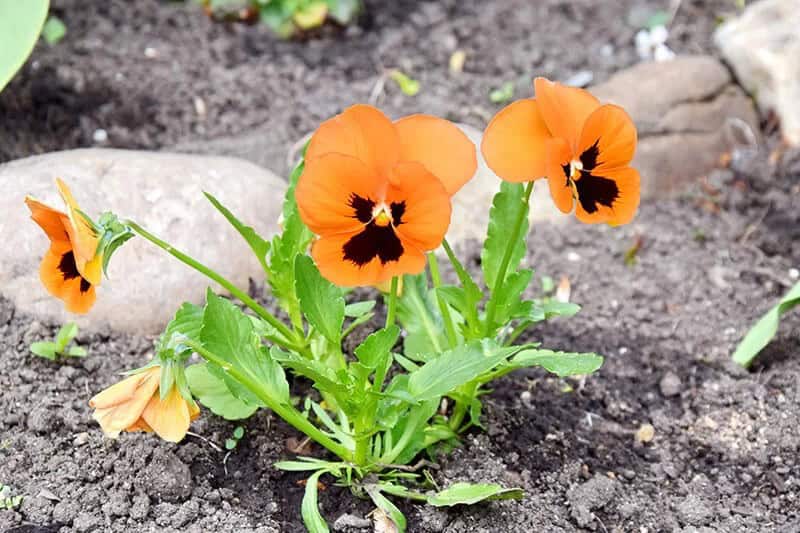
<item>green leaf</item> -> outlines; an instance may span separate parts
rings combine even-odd
[[[326,471],[317,471],[306,480],[306,484],[305,491],[301,506],[301,514],[306,527],[310,533],[328,533],[329,531],[327,524],[319,512],[318,503],[318,483],[319,477]]]
[[[570,353],[536,349],[527,349],[517,354],[511,361],[511,365],[516,368],[539,366],[560,377],[591,374],[601,367],[603,363],[603,357],[592,353]]]
[[[443,325],[434,298],[428,289],[427,280],[424,273],[416,276],[405,275],[403,279],[403,294],[398,300],[397,317],[407,334],[404,340],[404,352],[406,356],[412,359],[425,361],[441,351],[448,345],[445,336]]]
[[[345,25],[352,21],[358,14],[361,9],[361,4],[360,0],[327,0],[329,8],[329,14],[334,20],[340,24]]]
[[[225,439],[225,448],[230,451],[236,448],[238,444],[238,441],[234,439]]]
[[[30,346],[30,351],[36,355],[50,360],[55,361],[57,357],[57,347],[55,343],[51,342],[33,342]]]
[[[42,29],[42,36],[49,45],[54,45],[61,41],[65,36],[67,32],[67,27],[59,18],[54,15],[50,15],[47,19]]]
[[[56,336],[55,341],[58,353],[62,353],[66,347],[78,334],[78,326],[74,323],[65,323],[59,330]]]
[[[789,292],[782,297],[778,304],[761,317],[755,325],[750,329],[733,354],[733,360],[744,367],[748,367],[761,350],[765,348],[777,332],[781,316],[796,306],[800,304],[800,283],[797,283]]]
[[[296,10],[293,15],[293,20],[298,27],[305,30],[321,26],[325,21],[328,11],[328,6],[324,0],[311,0],[310,2]]]
[[[251,227],[244,224],[236,217],[210,193],[204,192],[205,196],[212,204],[228,221],[239,233],[248,244],[253,251],[265,271],[268,269],[266,261],[266,257],[270,247],[270,243],[263,238]]]
[[[524,185],[517,183],[502,182],[500,191],[494,196],[487,233],[487,237],[481,255],[481,259],[486,285],[493,291],[495,286],[506,249],[509,243],[509,237],[510,229],[514,227],[520,215],[524,215],[522,228],[516,240],[508,267],[506,271],[506,278],[516,271],[526,251],[526,240],[528,225],[528,206],[524,199]]]
[[[238,440],[242,439],[245,433],[245,429],[241,426],[237,426],[234,430],[233,435],[234,438]]]
[[[336,477],[344,463],[331,462],[310,457],[300,456],[297,461],[281,461],[274,463],[275,467],[281,470],[288,471],[311,471],[318,470],[332,472]]]
[[[395,69],[388,74],[390,78],[397,83],[402,92],[408,96],[414,96],[418,94],[420,90],[420,82],[408,76],[402,72]]]
[[[409,374],[408,391],[412,397],[419,401],[438,398],[469,382],[503,362],[509,357],[520,350],[520,347],[500,347],[488,340],[474,342],[465,346],[460,346],[444,353],[426,363],[417,370]]]
[[[669,12],[662,10],[658,10],[649,17],[645,23],[645,27],[648,29],[652,29],[658,26],[664,26],[670,22],[672,17]]]
[[[489,95],[490,102],[497,104],[501,104],[509,101],[513,98],[515,90],[514,83],[509,81],[505,83],[500,87],[491,91]]]
[[[0,92],[22,66],[32,51],[44,24],[48,12],[49,0],[0,0]]]
[[[232,303],[209,290],[207,294],[207,305],[204,313],[200,339],[205,348],[227,362],[222,371],[229,375],[228,369],[234,370],[250,383],[240,383],[254,395],[263,394],[285,404],[290,404],[289,386],[282,367],[274,359],[271,353],[261,347],[260,340],[253,327],[251,320],[238,308]],[[251,386],[257,386],[260,390],[253,390]]]
[[[185,302],[178,310],[173,318],[168,324],[164,332],[159,338],[156,344],[156,352],[159,353],[170,350],[176,354],[180,355],[191,350],[185,343],[186,339],[197,340],[200,338],[200,333],[203,323],[204,309],[191,303]]]
[[[395,345],[400,334],[400,330],[396,325],[392,325],[387,328],[381,329],[369,335],[365,341],[354,350],[355,355],[362,364],[373,371],[385,357],[389,356],[391,350]]]
[[[376,300],[365,301],[352,303],[345,305],[345,316],[351,318],[359,318],[367,314],[372,311],[376,304]]]
[[[257,410],[258,406],[249,404],[234,396],[224,381],[215,376],[210,372],[207,364],[202,363],[188,366],[185,372],[188,384],[192,394],[200,403],[217,415],[229,420],[236,420],[248,418]]]
[[[436,507],[460,505],[470,505],[484,501],[508,499],[521,499],[524,495],[522,488],[504,488],[497,484],[484,483],[474,484],[459,482],[452,485],[446,489],[428,496],[427,503]]]
[[[295,260],[295,277],[296,293],[301,304],[301,309],[311,325],[315,327],[321,334],[333,344],[339,346],[341,339],[342,328],[345,312],[345,304],[342,290],[324,278],[322,276],[311,258],[305,255],[298,255]]]
[[[395,524],[398,533],[404,533],[407,526],[406,519],[402,512],[389,500],[381,493],[379,487],[374,485],[367,485],[365,488],[367,493],[377,508],[383,511]]]
[[[570,317],[578,313],[581,309],[579,305],[569,302],[562,302],[552,299],[547,299],[543,301],[528,301],[523,304],[513,316],[515,318],[523,318],[535,323],[559,316]]]
[[[497,303],[495,318],[495,323],[490,326],[494,328],[495,324],[501,326],[507,323],[516,313],[522,306],[522,294],[528,286],[533,275],[533,271],[529,269],[525,269],[511,273],[506,277],[506,281],[497,292],[495,296]]]
[[[86,349],[82,347],[78,346],[73,346],[69,348],[66,354],[71,357],[85,357],[88,353]]]

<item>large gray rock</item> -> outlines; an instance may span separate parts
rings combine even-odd
[[[757,142],[759,137],[758,118],[752,102],[732,81],[729,72],[719,61],[709,56],[683,56],[667,62],[642,63],[617,73],[606,82],[589,90],[602,101],[621,105],[630,114],[637,126],[639,141],[633,165],[639,170],[642,177],[642,198],[662,197],[680,191],[686,183],[705,175],[717,165],[722,155],[734,148],[738,131],[746,128]]]
[[[76,319],[64,312],[62,303],[48,295],[38,278],[39,263],[48,246],[47,237],[32,220],[23,201],[27,193],[55,207],[62,207],[54,183],[56,177],[64,178],[83,209],[93,217],[106,209],[133,219],[152,232],[216,270],[241,287],[247,288],[249,278],[261,278],[263,274],[249,247],[204,198],[202,191],[211,192],[237,216],[265,236],[275,233],[286,182],[270,172],[245,161],[227,158],[117,150],[89,149],[58,152],[24,159],[0,166],[0,231],[4,241],[0,253],[0,292],[15,303],[18,309],[57,322]],[[106,324],[119,331],[150,334],[160,332],[182,301],[202,302],[206,286],[214,284],[144,239],[134,238],[115,254],[109,269],[109,279],[104,279],[98,291],[97,303],[89,314],[76,320],[81,325],[93,328]]]
[[[784,137],[792,145],[800,145],[800,0],[763,0],[749,5],[741,16],[727,21],[716,30],[714,41],[725,59],[733,69],[740,82],[754,97],[763,112],[774,111],[780,119]]]

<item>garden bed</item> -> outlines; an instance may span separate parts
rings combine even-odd
[[[800,263],[800,152],[784,154],[777,166],[764,153],[747,155],[680,199],[645,202],[633,224],[619,228],[566,224],[533,227],[526,261],[539,275],[568,276],[580,315],[540,325],[528,337],[556,350],[595,351],[607,356],[602,370],[586,379],[559,379],[538,370],[519,371],[499,381],[485,401],[486,431],[472,429],[454,454],[441,460],[432,477],[443,486],[455,481],[494,482],[525,488],[525,500],[442,510],[400,502],[412,532],[645,531],[800,531],[800,317],[793,314],[751,373],[731,363],[729,355],[748,327],[792,283],[788,271]],[[269,123],[281,150],[349,103],[367,99],[375,83],[377,65],[402,68],[422,81],[424,88],[415,101],[387,85],[382,106],[395,115],[421,110],[479,126],[495,111],[485,95],[504,81],[539,73],[562,79],[588,67],[597,81],[637,60],[626,18],[637,2],[408,2],[366,2],[372,11],[355,29],[326,29],[319,40],[280,43],[259,27],[215,25],[195,14],[195,5],[151,2],[54,2],[72,35],[54,49],[38,48],[25,72],[0,95],[1,161],[50,150],[92,145],[95,130],[106,129],[110,146],[160,148],[198,139],[213,139]],[[58,365],[31,355],[29,343],[53,336],[57,327],[18,312],[0,296],[0,481],[25,497],[18,509],[0,511],[0,531],[304,531],[299,513],[302,475],[274,470],[273,462],[294,457],[300,434],[263,410],[245,423],[245,436],[230,454],[220,448],[237,425],[203,413],[184,442],[175,446],[144,434],[125,434],[117,441],[106,440],[91,419],[88,398],[117,379],[118,373],[146,362],[154,339],[101,332],[77,337],[90,356]],[[706,52],[718,2],[685,2],[674,27],[677,51]],[[373,507],[323,479],[320,508],[331,523],[344,515],[365,516]],[[465,72],[457,77],[446,72],[452,39],[469,53]],[[478,269],[479,244],[468,243],[456,251]],[[643,443],[636,435],[645,423],[654,426],[653,440]],[[625,254],[637,242],[642,242],[633,264],[626,264]],[[202,97],[208,116],[199,119],[194,97]],[[602,47],[612,43],[614,52],[603,60]],[[294,391],[307,391],[307,383],[297,382]],[[301,453],[323,454],[312,445]]]

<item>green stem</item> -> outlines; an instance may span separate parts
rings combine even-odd
[[[208,350],[198,342],[186,339],[185,343],[206,360],[219,366],[235,380],[245,387],[257,397],[269,408],[288,423],[345,461],[352,460],[352,454],[350,450],[327,435],[315,426],[298,411],[291,406],[276,401],[260,386],[258,382],[245,373],[232,366],[224,360]]]
[[[300,341],[301,346],[304,342],[299,338],[282,322],[270,313],[231,282],[216,272],[152,234],[133,221],[128,220],[123,222],[139,235],[157,246],[187,265],[203,274],[223,287],[273,327],[286,339],[282,344],[284,348],[300,351],[298,346],[292,344],[291,340]]]
[[[435,291],[439,308],[442,316],[449,343],[451,348],[455,348],[458,342],[457,336],[449,305],[444,300],[439,291]],[[438,289],[441,285],[441,278],[437,258],[433,252],[429,252],[428,255],[429,266],[434,289]]]
[[[468,273],[456,256],[449,243],[446,239],[443,239],[442,245],[451,263],[462,282],[462,286],[467,289],[466,283],[469,282],[473,283]],[[465,317],[469,332],[479,333],[479,323],[477,306],[475,306],[465,310]]]
[[[484,336],[489,337],[492,330],[498,303],[496,296],[499,292],[506,277],[506,273],[524,222],[527,214],[527,209],[520,209],[519,213],[510,234],[507,242],[507,246],[495,279],[490,299],[487,306]],[[533,187],[533,180],[525,186],[523,203],[528,206]]]
[[[390,290],[386,320],[385,327],[387,328],[395,324],[396,306],[398,287],[398,277],[396,276],[392,278]]]
[[[532,324],[532,321],[524,320],[516,326],[507,339],[504,344],[508,346],[512,345],[516,339],[526,331]]]
[[[473,381],[463,385],[458,389],[462,398],[470,398],[469,402],[458,399],[456,401],[453,409],[453,413],[449,421],[450,429],[457,433],[461,427],[476,392],[478,385],[475,381]]]

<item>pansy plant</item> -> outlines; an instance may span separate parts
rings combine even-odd
[[[534,272],[523,267],[528,229],[528,207],[534,180],[546,177],[557,206],[586,222],[628,223],[638,206],[638,175],[629,165],[636,142],[635,129],[621,108],[601,105],[589,93],[536,79],[538,98],[513,103],[491,121],[481,148],[489,166],[504,180],[494,199],[481,259],[482,278],[474,279],[444,238],[452,219],[451,199],[476,173],[476,148],[455,125],[433,116],[413,115],[393,122],[372,106],[358,105],[323,123],[308,144],[304,159],[291,176],[281,219],[282,232],[269,240],[256,233],[208,193],[207,198],[249,244],[264,272],[273,298],[283,312],[276,315],[212,269],[130,221],[104,214],[105,225],[91,223],[58,182],[71,213],[60,213],[29,199],[33,216],[51,239],[51,249],[42,265],[44,285],[73,311],[87,311],[95,295],[81,295],[82,284],[93,290],[99,282],[98,264],[132,233],[145,238],[224,288],[235,301],[208,292],[205,307],[184,304],[159,340],[151,363],[91,399],[94,415],[109,438],[123,431],[152,431],[168,441],[181,441],[198,412],[196,400],[214,413],[232,420],[247,418],[260,408],[268,408],[325,450],[275,464],[279,468],[308,475],[301,513],[306,527],[312,532],[329,531],[317,505],[317,480],[328,475],[376,505],[378,515],[402,531],[406,520],[390,498],[403,498],[445,506],[521,496],[521,491],[490,484],[459,483],[438,492],[431,489],[428,461],[457,444],[464,430],[481,423],[481,399],[489,382],[518,368],[540,366],[559,376],[591,374],[603,363],[600,355],[551,351],[536,344],[517,342],[531,325],[557,315],[573,315],[579,307],[544,298],[525,298]],[[299,404],[291,399],[288,374],[308,378],[315,387]],[[378,321],[382,322],[351,353],[343,350],[345,337]],[[354,299],[350,287],[373,286],[385,305]],[[457,276],[443,281],[437,262],[446,256]],[[192,352],[204,361],[184,368]]]

